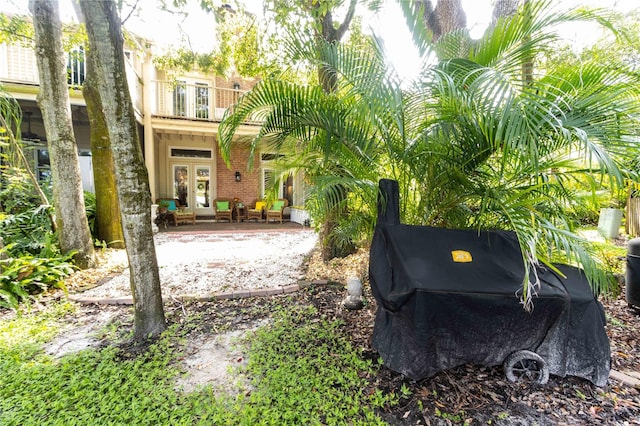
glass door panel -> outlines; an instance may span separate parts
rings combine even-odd
[[[170,184],[173,189],[173,197],[179,200],[180,204],[189,210],[193,211],[198,215],[203,216],[212,215],[213,211],[212,204],[212,186],[211,177],[212,165],[192,162],[186,162],[182,163],[172,163],[171,168],[172,174]]]
[[[187,89],[186,82],[182,81],[176,81],[173,92],[173,111],[175,116],[183,116],[183,117],[187,115]]]
[[[195,206],[196,210],[201,209],[208,209],[201,213],[205,214],[210,211],[211,202],[210,197],[210,181],[211,167],[207,165],[196,165],[195,168],[196,185],[195,198]]]
[[[195,110],[196,118],[201,118],[205,119],[209,118],[209,90],[208,86],[202,83],[196,83],[195,88]]]
[[[181,206],[188,207],[190,206],[189,199],[189,178],[190,174],[188,165],[173,165],[173,174],[174,178],[173,185],[173,197],[179,200]]]

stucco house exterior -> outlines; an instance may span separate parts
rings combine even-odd
[[[181,72],[163,70],[154,65],[152,49],[137,47],[125,49],[128,82],[138,125],[145,163],[148,170],[152,200],[163,198],[182,198],[199,219],[213,218],[215,212],[212,201],[217,197],[240,198],[246,205],[265,196],[265,182],[271,179],[270,159],[275,158],[272,152],[259,152],[250,171],[247,166],[249,151],[245,143],[259,131],[259,122],[246,122],[236,133],[231,155],[231,168],[227,167],[220,155],[217,139],[220,122],[226,110],[233,107],[238,98],[256,84],[255,80],[222,77],[197,71]],[[43,121],[36,99],[40,87],[35,55],[32,49],[18,44],[0,44],[0,85],[18,101],[23,111],[22,138],[32,148],[34,169],[41,180],[48,179],[48,155]],[[68,55],[67,73],[74,129],[80,158],[85,190],[92,191],[91,154],[89,120],[81,89],[86,70],[83,47],[79,47]],[[292,176],[280,185],[278,197],[289,199],[289,206],[303,205],[302,176]]]

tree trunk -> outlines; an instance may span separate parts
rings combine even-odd
[[[86,1],[80,1],[80,6],[86,27],[89,41],[89,47],[100,60],[96,65],[96,89],[99,91],[113,153],[118,196],[120,206],[124,237],[129,264],[131,279],[130,283],[134,301],[134,339],[139,342],[158,335],[166,328],[155,248],[151,225],[151,201],[147,170],[144,164],[125,72],[122,30],[115,3],[111,1]]]
[[[634,197],[634,190],[629,195],[627,200],[626,211],[626,215],[625,230],[628,235],[634,238],[640,236],[640,198]]]
[[[333,20],[333,16],[330,10],[320,17],[319,25],[321,29],[320,33],[316,33],[316,37],[318,37],[329,43],[335,43],[340,41],[348,29],[352,20],[355,15],[355,9],[357,4],[357,0],[350,0],[349,8],[342,23],[336,27]],[[325,93],[332,93],[336,91],[337,87],[337,76],[326,67],[322,66],[318,70],[319,81],[322,86]],[[318,10],[322,5],[320,1],[313,5]]]
[[[63,254],[75,250],[74,262],[82,268],[95,266],[95,253],[86,215],[77,148],[73,129],[66,76],[66,61],[62,45],[62,32],[57,0],[30,0],[30,7],[33,17],[35,33],[35,51],[40,80],[40,89],[37,100],[43,116],[50,156],[53,187],[53,194],[60,248]]]
[[[462,7],[461,0],[439,0],[434,8],[431,0],[417,0],[414,4],[415,11],[424,8],[424,14],[423,19],[427,28],[431,31],[433,38],[433,42],[437,41],[444,35],[455,30],[466,29],[466,15]]]
[[[83,84],[83,95],[86,102],[88,115],[90,120],[92,160],[94,175],[94,180],[96,199],[96,228],[97,238],[108,243],[111,248],[124,248],[124,239],[117,192],[113,158],[110,141],[99,92],[96,88],[96,82],[95,70],[97,66],[98,59],[91,49],[87,49],[87,68],[86,78]]]
[[[4,260],[8,259],[8,256],[5,250],[5,247],[4,242],[2,237],[0,237],[0,260]],[[0,265],[0,271],[2,271],[2,265]]]
[[[524,87],[530,86],[533,82],[533,76],[534,60],[533,55],[529,54],[523,58],[522,71],[522,83]],[[524,18],[528,21],[532,20],[531,19],[531,7],[530,0],[524,0],[523,9]],[[529,37],[524,41],[529,43]]]
[[[346,207],[347,195],[346,191],[340,191],[341,197],[334,202],[320,230],[320,238],[322,249],[322,256],[325,261],[338,257],[344,257],[355,252],[355,244],[351,242],[341,245],[337,244],[334,234],[339,225],[340,219],[346,217],[347,211]],[[355,14],[355,9],[357,4],[357,0],[351,0],[348,11],[342,23],[336,27],[330,10],[320,17],[320,25],[321,31],[315,35],[328,43],[336,43],[340,41],[348,29]],[[324,66],[320,66],[318,70],[318,75],[319,83],[322,87],[325,93],[334,93],[337,89],[337,75],[331,70]],[[315,2],[314,6],[317,10],[322,6],[321,2]]]
[[[530,19],[531,15],[530,4],[530,0],[498,0],[494,7],[492,15],[492,20],[490,28],[494,27],[499,18],[514,16],[518,11],[518,7],[522,6],[522,13],[525,13],[524,19]],[[533,66],[534,68],[533,58],[530,54],[523,58],[523,62],[521,67],[522,83],[523,87],[530,85],[533,81]]]
[[[492,21],[491,25],[494,26],[498,19],[502,17],[509,17],[515,15],[522,0],[497,0],[497,2],[495,3],[492,15]]]

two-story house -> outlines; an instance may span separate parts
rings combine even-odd
[[[265,195],[265,183],[271,179],[270,159],[275,158],[272,152],[261,152],[256,156],[251,171],[247,167],[249,152],[245,142],[258,133],[259,123],[247,122],[238,130],[231,154],[231,170],[223,162],[219,152],[217,140],[219,125],[226,110],[234,105],[242,94],[253,87],[256,82],[235,78],[228,79],[196,71],[178,74],[167,72],[154,65],[152,50],[140,48],[132,48],[125,51],[128,81],[139,130],[145,163],[148,170],[152,199],[165,198],[179,198],[202,219],[214,216],[213,201],[216,197],[238,198],[248,203]],[[39,80],[35,56],[32,49],[16,44],[0,44],[0,84],[18,100],[23,112],[22,137],[32,147],[34,166],[40,179],[45,180],[49,178],[46,140],[42,117],[36,101],[39,88]],[[83,48],[79,48],[69,54],[67,72],[74,129],[80,157],[85,189],[92,191],[91,154],[89,123],[86,106],[81,90],[86,70]],[[300,176],[291,176],[279,189],[279,197],[288,198],[290,207],[303,204]]]

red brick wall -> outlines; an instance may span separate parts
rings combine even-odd
[[[255,199],[259,198],[261,181],[259,153],[254,160],[254,164],[251,172],[247,171],[247,167],[249,156],[249,150],[246,146],[236,143],[233,147],[231,153],[231,168],[227,167],[219,154],[217,157],[216,169],[217,189],[217,197],[226,198],[239,198],[247,205],[251,204]],[[228,79],[218,76],[215,83],[217,88],[232,89],[236,82],[240,85],[239,90],[244,91],[250,90],[257,82],[255,79],[245,80],[238,77],[233,77]],[[217,100],[220,106],[226,107],[237,101],[237,95],[230,99],[226,99],[229,93],[225,91],[219,91],[217,95],[221,98]],[[241,181],[236,183],[235,176],[236,171],[241,172]]]
[[[259,168],[259,154],[254,159],[254,167],[250,173],[247,169],[249,154],[249,149],[243,146],[236,145],[232,148],[231,155],[231,170],[226,165],[219,154],[217,157],[217,162],[216,167],[217,173],[216,177],[217,181],[217,197],[224,198],[239,198],[247,205],[251,204],[259,195],[261,174]],[[241,172],[241,181],[236,183],[235,176],[236,171]]]
[[[235,89],[233,85],[237,84],[240,86],[236,89],[241,92],[235,92],[232,90],[217,90],[216,93],[215,106],[221,108],[228,108],[235,104],[238,100],[240,94],[253,88],[258,81],[254,79],[250,80],[245,80],[238,77],[233,77],[228,79],[217,76],[216,78],[215,85],[217,89]]]
[[[217,76],[215,82],[215,87],[220,88],[233,89],[234,84],[237,83],[240,85],[239,89],[245,91],[250,90],[256,84],[258,80],[254,79],[243,79],[239,77],[234,77],[228,78]]]

